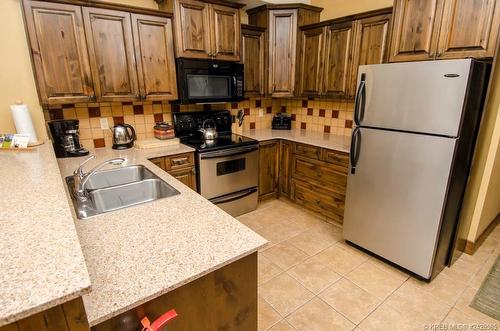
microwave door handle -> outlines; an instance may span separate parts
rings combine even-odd
[[[214,204],[228,203],[229,202],[241,199],[250,195],[258,191],[258,189],[256,188],[253,188],[242,191],[241,191],[221,197],[210,199],[208,200]]]

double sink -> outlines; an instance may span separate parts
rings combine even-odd
[[[120,209],[173,196],[179,194],[177,190],[165,182],[145,167],[141,165],[129,166],[106,170],[96,171],[86,180],[85,189],[85,197],[83,199],[76,194],[75,183],[75,176],[66,177],[66,182],[71,193],[72,200],[78,219],[86,219],[93,216]]]

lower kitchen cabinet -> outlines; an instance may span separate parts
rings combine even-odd
[[[327,149],[305,144],[291,142],[286,140],[272,140],[260,142],[259,200],[278,196],[287,198],[303,207],[325,216],[329,220],[339,223],[343,222],[344,209],[349,159],[348,153]]]
[[[259,146],[259,199],[262,200],[278,196],[279,181],[278,180],[280,163],[279,162],[279,158],[280,144],[279,140],[271,140],[267,141],[261,142]]]
[[[148,160],[177,179],[195,191],[197,190],[196,181],[196,172],[194,154],[193,152],[189,153],[185,153],[168,156],[150,159]]]
[[[48,309],[7,325],[0,327],[0,331],[29,331],[39,330],[78,331],[86,331],[90,330],[82,298],[80,297]]]

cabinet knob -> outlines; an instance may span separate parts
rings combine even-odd
[[[442,53],[441,52],[437,52],[436,57],[441,57]]]
[[[91,93],[89,96],[89,100],[91,101],[95,101],[96,99],[96,97],[94,93]]]

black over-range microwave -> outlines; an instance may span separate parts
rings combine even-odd
[[[184,104],[225,102],[242,100],[244,96],[244,69],[243,64],[233,62],[195,59],[177,58],[176,61],[177,79],[180,103]]]

